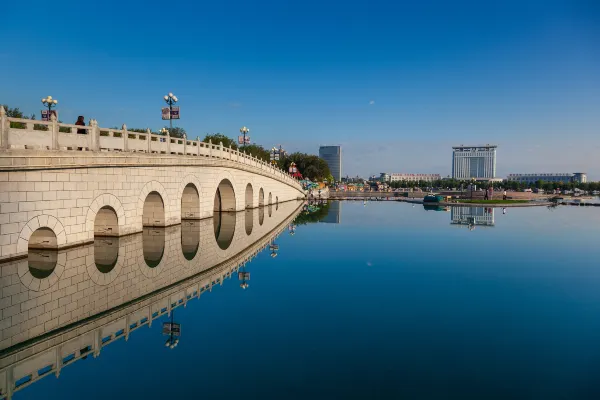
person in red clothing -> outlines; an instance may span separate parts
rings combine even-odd
[[[79,116],[75,125],[84,126],[85,126],[84,116]],[[85,134],[87,133],[85,129],[78,129],[77,132],[79,134]]]

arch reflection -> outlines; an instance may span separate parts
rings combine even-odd
[[[118,261],[119,249],[119,238],[105,238],[101,239],[97,238],[94,242],[94,257],[96,268],[102,273],[109,273],[114,269]]]
[[[148,267],[153,268],[159,265],[164,255],[165,245],[165,236],[166,238],[165,228],[156,227],[154,228],[145,228],[142,233],[142,237],[143,257]]]
[[[261,225],[262,227],[264,220],[264,215],[265,213],[264,206],[260,207],[259,208],[258,213],[259,225]]]
[[[188,220],[181,223],[181,239],[182,251],[185,259],[192,261],[198,252],[200,239],[200,221],[190,221]]]
[[[219,247],[223,250],[226,250],[231,244],[235,233],[236,215],[238,213],[232,212],[221,212],[219,213],[215,213],[213,217],[214,230],[215,238]]]
[[[45,249],[30,249],[28,256],[28,261],[29,271],[34,278],[41,279],[49,277],[57,266],[58,252],[57,250]]]
[[[253,228],[253,220],[254,210],[249,209],[245,211],[245,231],[247,235],[251,235]]]

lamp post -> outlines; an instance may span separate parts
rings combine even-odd
[[[244,127],[240,128],[240,132],[243,136],[243,142],[242,144],[244,149],[245,149],[246,143],[246,135],[248,134],[249,130],[247,127],[243,126]]]
[[[172,108],[175,103],[177,103],[178,99],[173,93],[169,93],[169,94],[164,96],[165,103],[166,102],[169,106],[169,117],[170,125],[169,132],[173,131],[172,130]]]
[[[274,147],[271,149],[273,156],[271,162],[272,165],[276,165],[276,156],[278,149]]]
[[[48,121],[50,121],[51,117],[51,113],[52,107],[54,107],[57,105],[58,101],[58,100],[52,98],[52,96],[48,96],[45,98],[41,99],[41,101],[47,108],[48,106]]]

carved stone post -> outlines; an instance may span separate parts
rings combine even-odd
[[[171,155],[171,140],[170,131],[168,131],[166,136],[167,136],[166,140],[167,144],[167,154]]]
[[[224,158],[223,155],[223,143],[224,142],[220,141],[219,146],[219,152],[220,150],[219,156],[220,158]]]
[[[123,145],[123,151],[126,152],[128,151],[128,136],[126,124],[123,124],[122,127]]]
[[[50,119],[51,124],[50,122],[49,128],[51,132],[51,136],[52,144],[51,149],[54,150],[58,150],[59,148],[59,139],[58,137],[59,133],[59,129],[57,121],[56,116],[55,114],[51,114]]]
[[[151,134],[152,134],[150,129],[148,127],[147,132],[147,137],[146,135],[147,144],[147,153],[151,153],[151,138],[152,140]]]
[[[187,135],[185,134],[183,134],[183,142],[184,152],[183,150],[184,155],[187,155]]]
[[[209,158],[212,158],[212,141],[210,138],[208,142],[209,146]]]
[[[229,148],[229,155],[228,157],[231,161],[232,155],[232,146],[230,143]]]
[[[95,151],[99,151],[100,147],[100,138],[98,125],[97,120],[91,118],[90,123],[90,127],[91,127],[88,131],[90,138],[91,141],[90,150]]]
[[[8,149],[8,135],[9,123],[6,115],[6,111],[3,106],[0,105],[0,149]]]

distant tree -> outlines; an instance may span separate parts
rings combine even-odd
[[[183,138],[185,135],[187,138],[187,134],[185,129],[180,127],[175,127],[171,129],[170,130],[170,136],[172,137],[179,138]]]
[[[270,152],[262,147],[262,146],[255,144],[249,144],[240,149],[241,150],[253,156],[266,162],[269,162],[270,158]]]
[[[219,144],[222,142],[224,147],[230,147],[231,145],[231,148],[237,150],[238,148],[237,143],[232,139],[223,134],[219,133],[215,133],[213,134],[207,134],[203,140],[203,142],[208,142],[209,140],[214,144]]]

